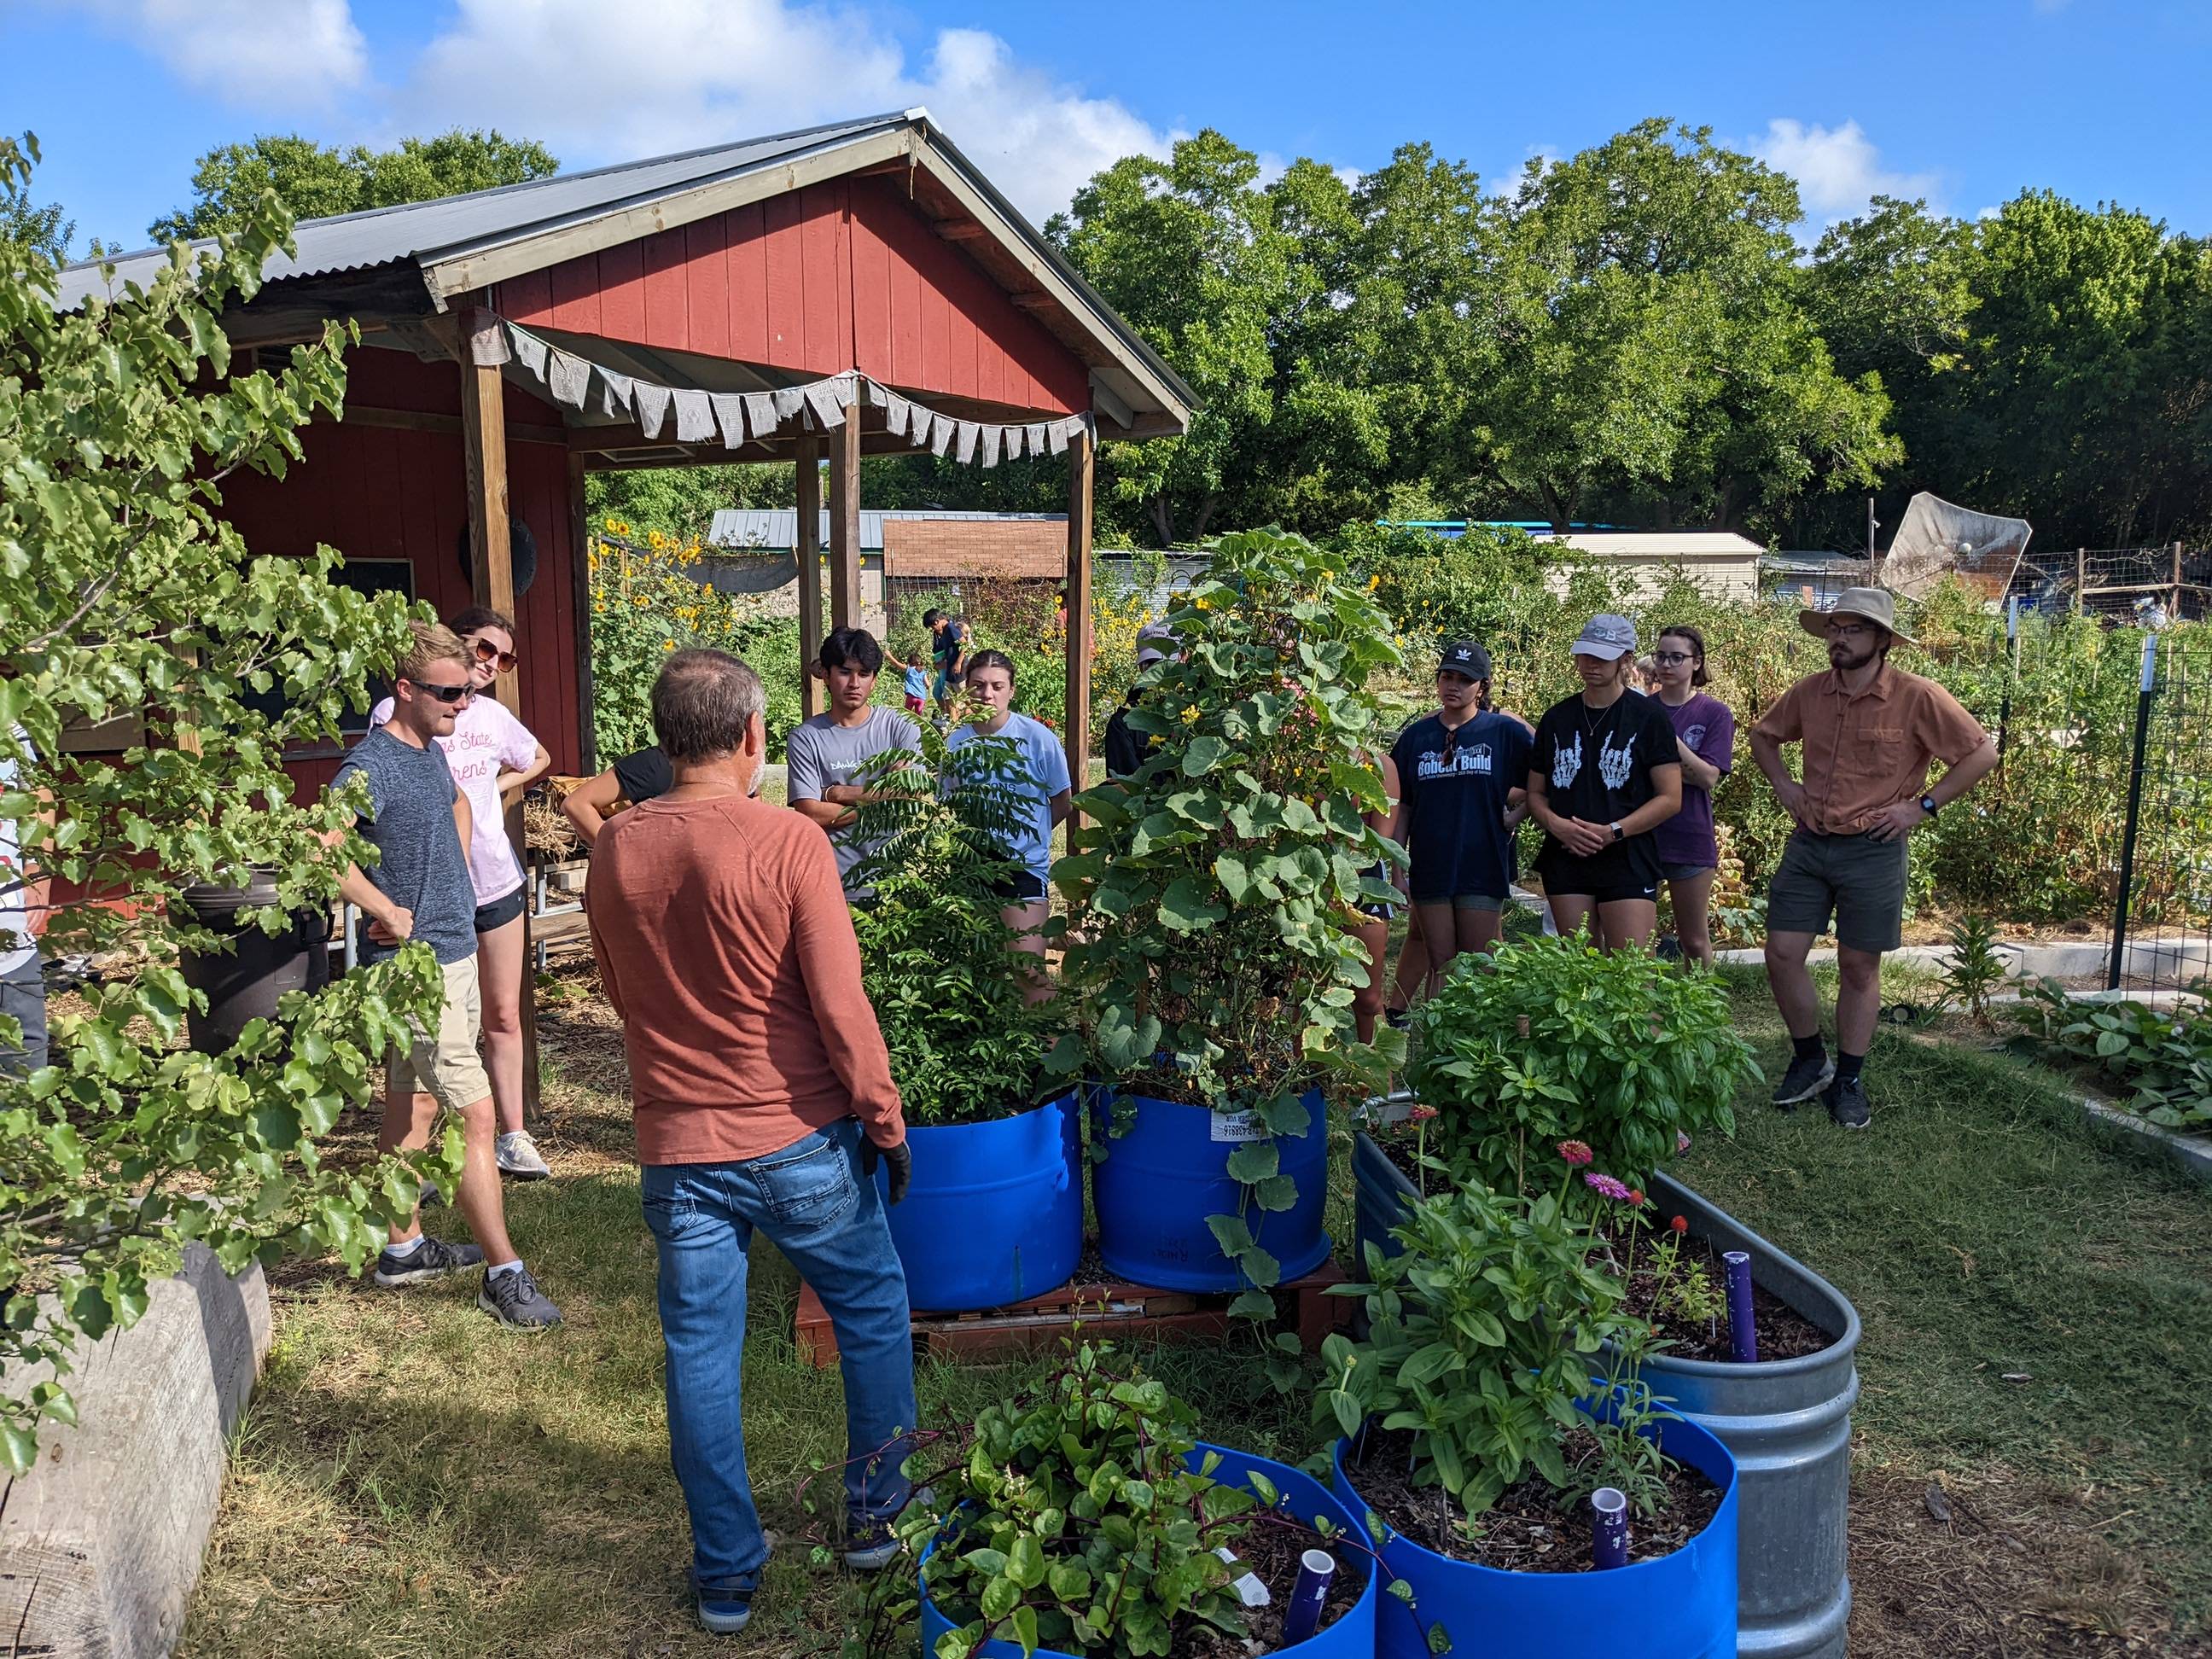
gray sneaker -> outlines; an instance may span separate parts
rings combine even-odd
[[[453,1245],[424,1236],[416,1249],[402,1255],[387,1248],[380,1254],[373,1279],[381,1287],[397,1287],[444,1277],[463,1269],[481,1265],[484,1260],[483,1250],[472,1243]]]
[[[1824,1050],[1818,1058],[1794,1059],[1772,1094],[1773,1106],[1785,1111],[1814,1097],[1832,1082],[1835,1073],[1834,1059]]]
[[[522,1181],[535,1181],[547,1179],[551,1173],[531,1134],[526,1130],[501,1133],[495,1139],[495,1163],[503,1175]]]
[[[508,1272],[487,1272],[477,1297],[477,1305],[506,1325],[523,1328],[545,1328],[561,1324],[562,1318],[556,1306],[541,1291],[526,1267]]]
[[[1823,1098],[1832,1121],[1840,1127],[1849,1130],[1859,1130],[1869,1127],[1871,1121],[1870,1106],[1862,1079],[1854,1079],[1847,1084],[1839,1079],[1831,1083]]]

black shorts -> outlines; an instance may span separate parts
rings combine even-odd
[[[474,931],[479,934],[489,933],[516,920],[523,915],[526,908],[527,883],[509,894],[478,906],[475,913]]]
[[[1042,901],[1047,897],[1046,884],[1032,872],[1025,870],[1015,873],[994,885],[994,893],[1004,904],[1032,903]]]

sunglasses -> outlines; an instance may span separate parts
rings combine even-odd
[[[475,688],[470,684],[453,685],[436,685],[406,678],[404,683],[414,685],[417,690],[427,695],[442,704],[454,705],[475,695]]]
[[[1654,663],[1671,665],[1689,662],[1694,659],[1692,653],[1662,651],[1653,653]]]
[[[513,651],[501,651],[484,639],[477,638],[471,646],[477,663],[494,665],[497,672],[503,675],[514,672],[519,662],[519,657]]]

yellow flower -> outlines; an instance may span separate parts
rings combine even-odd
[[[672,651],[675,647],[675,642],[672,637],[664,641],[664,651]]]
[[[1201,716],[1201,711],[1195,706],[1185,708],[1181,715],[1182,722],[1187,725],[1195,723]]]
[[[1379,586],[1379,574],[1371,574],[1367,586],[1368,591],[1371,592],[1376,590]]]
[[[1200,597],[1194,601],[1195,608],[1202,611],[1211,609],[1211,603],[1206,598]]]

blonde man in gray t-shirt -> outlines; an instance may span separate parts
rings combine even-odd
[[[867,630],[848,627],[834,629],[822,642],[818,669],[830,692],[830,710],[806,720],[789,733],[787,742],[787,798],[792,807],[822,826],[830,837],[840,878],[850,897],[858,896],[848,884],[851,871],[867,851],[852,835],[853,808],[864,799],[865,791],[851,781],[866,763],[892,750],[921,750],[920,732],[913,721],[889,708],[872,706],[871,700],[884,659],[880,646]]]

